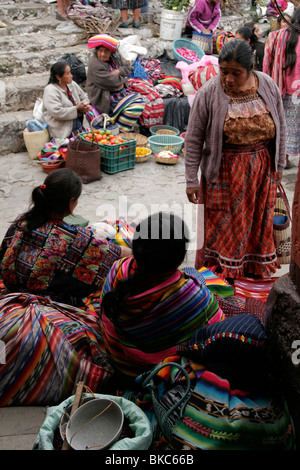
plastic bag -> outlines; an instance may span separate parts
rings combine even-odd
[[[59,61],[57,62],[66,62],[70,67],[73,78],[74,81],[79,84],[84,82],[86,79],[86,73],[85,66],[83,63],[76,55],[72,54],[67,54],[57,60]]]
[[[146,48],[141,46],[139,39],[137,35],[133,35],[127,37],[123,39],[119,42],[118,51],[123,58],[123,59],[127,60],[131,62],[135,61],[138,56],[139,55],[143,55],[143,56],[147,54],[147,50]]]
[[[107,398],[115,401],[122,408],[124,415],[129,421],[129,426],[136,436],[132,438],[125,438],[115,442],[108,450],[116,451],[117,450],[148,450],[152,442],[152,427],[145,413],[136,405],[132,402],[122,397],[107,395],[92,394],[96,398]],[[53,442],[54,438],[54,433],[59,426],[61,417],[68,405],[73,403],[75,395],[70,397],[57,406],[48,407],[46,417],[40,429],[33,446],[33,450],[54,450]]]
[[[38,98],[35,103],[33,111],[33,115],[34,119],[38,120],[39,121],[44,122],[43,114],[42,112],[43,102],[41,98]]]

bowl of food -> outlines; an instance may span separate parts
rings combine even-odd
[[[152,152],[151,153],[151,149],[144,147],[136,147],[136,162],[139,163],[144,162],[148,160]]]

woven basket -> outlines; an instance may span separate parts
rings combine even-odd
[[[196,45],[202,50],[203,50],[205,54],[211,54],[213,51],[213,33],[209,34],[199,33],[195,31],[193,33],[192,42]]]
[[[168,150],[172,152],[177,155],[180,154],[184,140],[184,139],[178,136],[168,135],[156,135],[150,136],[148,139],[149,144],[153,154],[157,154],[161,151],[166,150]]]
[[[66,156],[66,167],[72,170],[78,174],[81,178],[84,183],[88,183],[93,181],[100,180],[102,176],[101,171],[101,165],[100,148],[98,144],[80,139],[74,141],[69,143]]]
[[[146,146],[148,142],[148,138],[145,136],[141,134],[137,133],[123,133],[120,135],[124,138],[132,139],[132,138],[136,140],[136,146],[138,147],[142,147]]]
[[[180,131],[176,128],[171,126],[163,125],[155,125],[157,126],[152,126],[150,129],[151,135],[161,134],[174,135],[179,135]]]
[[[291,244],[291,221],[290,208],[289,203],[283,188],[281,184],[278,187],[278,191],[274,211],[273,236],[275,244],[277,257],[280,264],[290,264]]]
[[[154,158],[157,163],[169,164],[170,165],[178,163],[179,159],[180,158],[169,158],[159,157],[156,155],[154,155]]]
[[[37,159],[37,156],[39,152],[43,149],[45,145],[50,139],[48,129],[42,129],[44,130],[33,132],[27,132],[23,131],[23,136],[25,145],[30,158],[31,159]]]
[[[136,161],[137,163],[141,163],[147,161],[149,158],[151,154],[152,153],[150,149],[146,149],[147,151],[148,152],[144,155],[138,156],[140,155],[136,155]]]

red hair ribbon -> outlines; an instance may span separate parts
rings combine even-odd
[[[46,185],[42,184],[38,187],[40,187],[40,189],[45,189],[46,187]]]

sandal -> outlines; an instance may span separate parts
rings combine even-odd
[[[128,22],[123,22],[125,23],[120,24],[119,28],[128,28],[129,26]]]
[[[136,22],[136,24],[134,21],[133,26],[135,28],[140,28],[141,25],[140,22]]]
[[[58,13],[56,13],[56,19],[60,21],[65,21],[69,18],[63,16]]]

